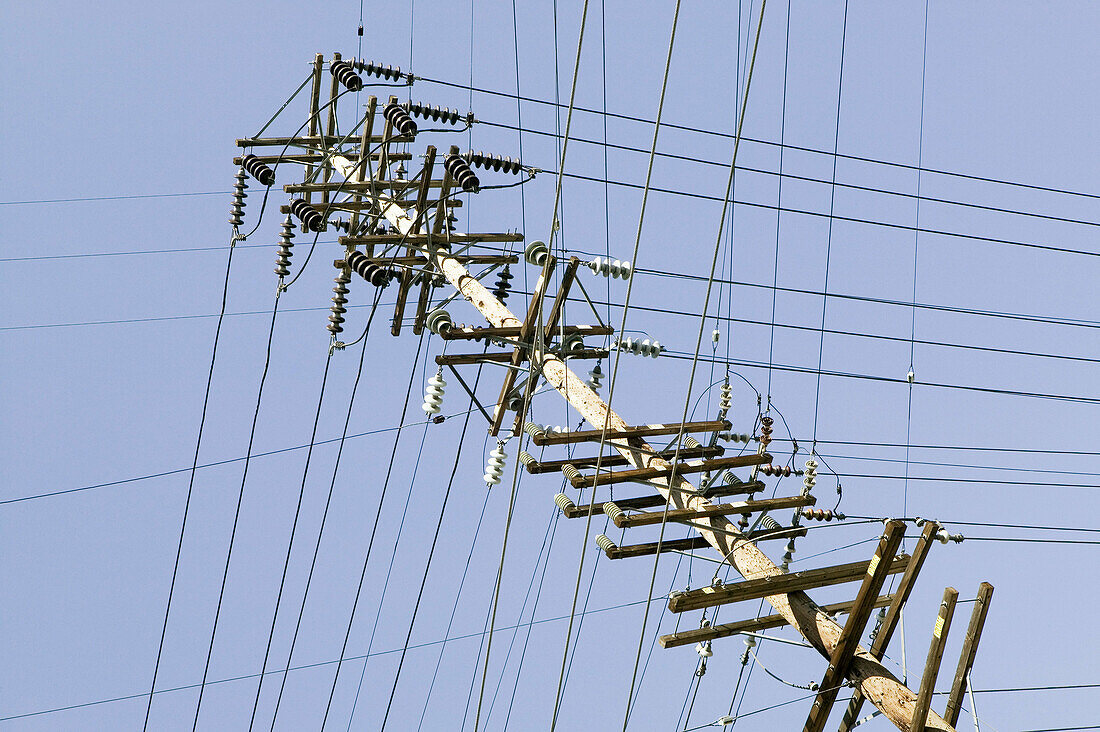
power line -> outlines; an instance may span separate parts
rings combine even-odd
[[[1027,189],[1100,200],[1100,194],[1077,191],[959,172],[842,153],[804,146],[785,144],[784,149],[817,154],[849,160],[929,173]],[[483,88],[470,86],[429,77],[417,76],[416,80],[489,95],[550,106],[563,106],[551,101]],[[728,139],[735,139],[731,133],[662,121],[662,127]],[[609,112],[578,106],[576,111],[650,125],[654,125],[654,120],[618,113]],[[778,148],[781,144],[774,141],[744,136],[743,141]]]
[[[188,192],[153,194],[140,194],[105,196],[26,200],[0,202],[0,206],[61,203],[99,201],[162,198],[220,195],[230,195],[233,191],[209,191],[205,192]]]

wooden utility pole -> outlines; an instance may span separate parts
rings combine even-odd
[[[845,678],[856,684],[864,696],[901,730],[909,730],[917,696],[865,649],[858,646]],[[532,345],[529,354],[533,366],[595,429],[606,429],[611,436],[629,426],[556,355],[537,345]],[[746,579],[775,577],[785,574],[756,545],[746,540],[735,524],[722,515],[710,515],[693,522],[695,529]],[[670,472],[670,477],[657,476],[648,480],[668,502],[670,509],[705,509],[712,504],[698,494],[693,485],[679,475],[670,480],[672,466],[640,437],[611,437],[605,441],[637,469],[660,468]],[[765,597],[775,610],[828,660],[840,642],[843,628],[801,590]],[[423,255],[433,262],[452,285],[496,328],[521,328],[525,325],[483,285],[448,251],[422,246]],[[401,235],[409,234],[419,217],[415,211],[406,211],[387,195],[377,194],[373,197],[378,210]],[[952,726],[934,713],[929,713],[925,729],[953,730]],[[345,158],[334,156],[333,163],[338,170],[353,171],[354,165]]]

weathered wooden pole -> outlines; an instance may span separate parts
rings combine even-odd
[[[847,676],[877,708],[901,730],[909,730],[917,696],[866,650],[861,647],[856,651]],[[556,355],[532,346],[529,356],[533,367],[596,429],[606,428],[611,434],[629,426]],[[746,580],[784,574],[755,544],[746,540],[735,524],[722,516],[710,516],[692,523],[700,533]],[[827,660],[841,639],[842,628],[802,591],[769,596],[765,599]],[[422,253],[432,260],[453,286],[495,327],[520,327],[522,322],[446,250],[425,248]],[[666,478],[655,478],[650,481],[668,502],[671,509],[697,509],[711,506],[710,502],[698,494],[691,483],[677,475],[673,483]],[[641,438],[618,438],[606,440],[636,468],[671,467],[670,463],[662,458]],[[415,212],[407,212],[387,196],[379,195],[375,198],[379,211],[400,234],[409,233],[418,217]],[[955,729],[935,713],[930,713],[925,729],[950,730]],[[353,170],[353,163],[336,155],[333,163],[339,169]]]

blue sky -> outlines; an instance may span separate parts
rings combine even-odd
[[[843,484],[841,510],[854,517],[929,516],[976,540],[933,548],[888,660],[916,688],[943,587],[970,599],[983,579],[997,587],[972,679],[977,690],[1100,683],[1091,613],[1097,545],[1030,541],[1095,541],[1097,534],[969,524],[1094,528],[1097,511],[1097,245],[1097,8],[1091,3],[928,3],[915,3],[848,2],[832,2],[791,4],[768,2],[738,160],[732,230],[718,236],[735,116],[759,5],[681,8],[651,192],[639,232],[640,206],[674,3],[589,3],[575,104],[639,119],[575,112],[563,178],[560,243],[578,256],[639,253],[626,329],[662,340],[673,358],[622,358],[613,406],[630,423],[674,421],[699,398],[697,419],[712,416],[725,366],[702,361],[692,394],[686,391],[711,257],[719,241],[719,280],[705,323],[702,356],[734,363],[733,422],[739,432],[752,428],[759,392],[781,411],[804,459],[812,441]],[[2,28],[9,171],[0,181],[5,246],[0,257],[3,481],[0,505],[3,608],[0,730],[141,729],[163,624],[225,273],[234,140],[255,133],[307,75],[315,53],[357,55],[360,8],[354,3],[45,4],[5,7]],[[285,669],[330,485],[332,499],[275,727],[320,729],[370,537],[377,530],[326,729],[381,727],[462,430],[462,415],[425,427],[418,404],[440,342],[372,327],[338,472],[332,475],[361,352],[352,348],[333,357],[306,470],[328,345],[326,322],[337,245],[324,233],[307,269],[281,299],[254,445],[199,718],[201,730],[248,727],[301,487],[305,491],[267,669]],[[470,133],[421,135],[411,152],[453,144],[515,157],[546,171],[522,188],[464,197],[457,227],[471,231],[525,230],[528,240],[548,238],[565,109],[512,96],[568,104],[582,4],[512,3],[444,3],[364,4],[362,56],[424,76],[410,88],[373,90],[475,113]],[[581,552],[586,554],[580,598],[587,606],[560,713],[559,729],[621,728],[654,562],[599,560],[580,522],[555,519],[556,476],[524,476],[517,490],[480,728],[548,728]],[[196,711],[267,343],[282,192],[276,185],[259,228],[234,255],[198,469],[148,728],[190,729]],[[386,726],[471,729],[481,681],[481,642],[509,505],[508,482],[486,493],[481,470],[491,446],[475,416],[469,428]],[[808,692],[787,686],[819,681],[826,663],[809,649],[765,642],[738,693],[743,729],[797,729],[809,708]],[[681,729],[698,658],[690,648],[651,650],[653,634],[699,623],[667,612],[660,597],[651,603],[631,729]],[[1038,730],[1096,726],[1095,688],[978,694],[982,730]],[[868,558],[880,526],[856,521],[811,532],[797,544],[801,568]],[[693,727],[727,714],[744,644],[717,640],[689,718]],[[657,565],[654,596],[710,581],[715,564],[669,553]],[[587,277],[584,284],[619,323],[626,285]],[[971,605],[959,605],[938,688],[949,685]],[[550,425],[576,421],[555,394],[538,397],[532,417]],[[281,675],[265,677],[256,724],[271,726]],[[353,281],[349,333],[364,326],[372,290]],[[269,132],[289,135],[307,116],[299,96]],[[468,401],[451,379],[443,414],[463,413]],[[371,88],[341,107],[341,128],[350,127]],[[477,393],[491,402],[501,375],[485,369]],[[837,478],[821,476],[819,506],[835,504]],[[262,196],[252,181],[245,224],[255,226]],[[812,593],[822,603],[850,598],[852,585]],[[748,603],[722,609],[725,622],[755,615]],[[619,542],[655,541],[655,533],[636,528]],[[476,324],[477,312],[455,304],[455,320]],[[407,388],[411,409],[394,449]],[[305,259],[306,238],[298,236],[294,268]],[[592,317],[573,304],[571,323]]]

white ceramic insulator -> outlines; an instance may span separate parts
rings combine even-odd
[[[616,343],[617,348],[622,351],[627,351],[635,355],[648,356],[656,359],[666,348],[657,340],[629,338],[619,339]]]
[[[507,456],[501,443],[491,451],[485,469],[485,473],[483,477],[487,485],[495,485],[500,483]]]
[[[614,260],[603,257],[597,257],[587,264],[588,266],[595,274],[610,278],[619,278],[626,280],[631,277],[633,269],[631,261]]]
[[[424,402],[422,406],[423,411],[428,414],[434,414],[440,411],[446,383],[441,374],[437,373],[429,379],[425,391]]]

